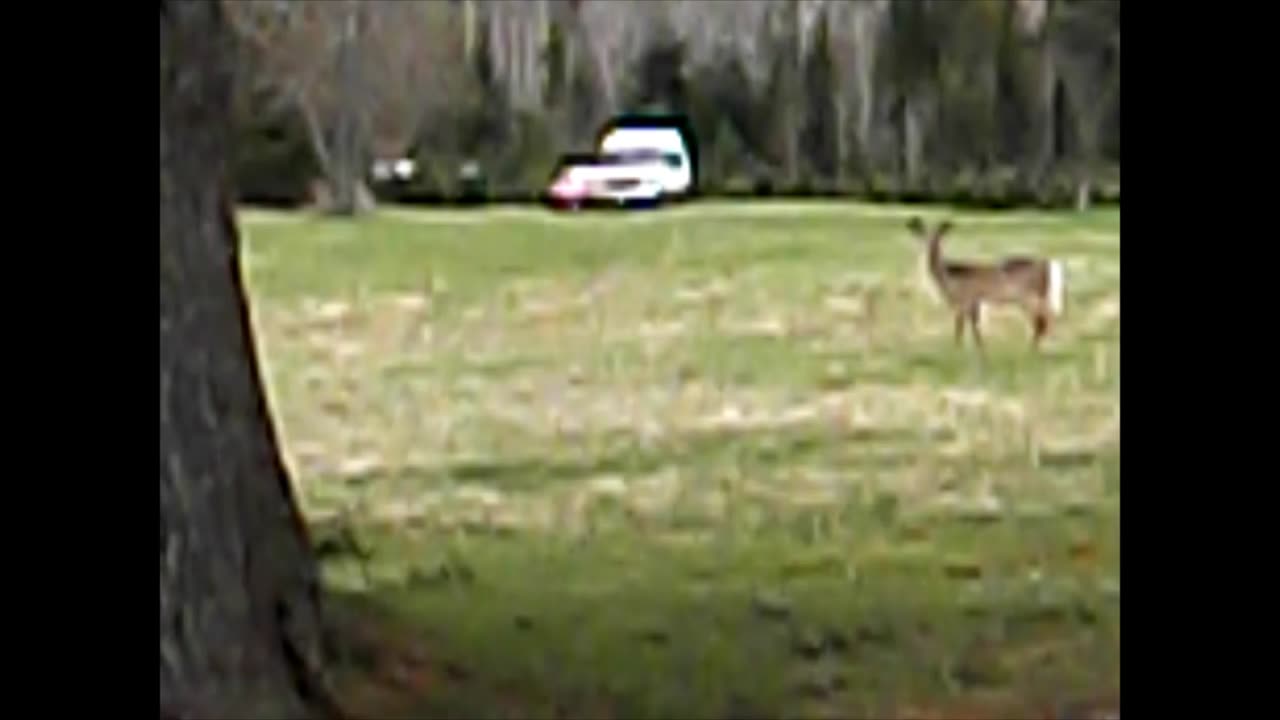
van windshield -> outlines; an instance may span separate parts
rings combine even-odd
[[[677,153],[664,152],[654,149],[642,148],[622,151],[610,154],[618,162],[628,163],[643,162],[663,162],[674,169],[682,166],[682,157]]]
[[[556,166],[557,172],[569,166],[584,167],[611,167],[654,162],[662,162],[672,168],[680,168],[683,164],[683,158],[680,154],[642,148],[596,154],[578,153],[567,154],[561,156]]]

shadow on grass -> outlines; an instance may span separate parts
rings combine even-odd
[[[614,536],[599,536],[586,546],[531,546],[474,536],[458,547],[442,548],[443,538],[413,547],[415,570],[399,581],[371,583],[363,593],[330,593],[337,617],[336,664],[355,717],[666,717],[797,716],[819,701],[846,717],[891,717],[890,710],[942,705],[957,711],[944,717],[1040,717],[1032,711],[1114,691],[1119,604],[1102,602],[1086,585],[1055,586],[1053,593],[995,574],[980,580],[938,572],[940,559],[907,558],[859,564],[856,584],[845,575],[847,551],[835,545],[810,548],[786,540],[779,545],[758,535],[734,554],[700,547],[655,551]],[[1017,703],[1007,707],[954,707],[992,696]],[[999,589],[960,597],[956,593],[980,582]],[[383,542],[414,543],[400,532],[386,532]],[[707,682],[681,684],[692,672]],[[1054,544],[1069,536],[1053,532]]]
[[[1114,664],[1110,642],[1095,636],[1097,624],[1105,620],[1079,599],[1044,608],[1026,599],[1002,602],[978,614],[956,606],[916,607],[883,597],[859,600],[837,614],[780,597],[767,603],[738,593],[717,594],[715,604],[684,607],[669,600],[632,598],[634,617],[622,620],[608,603],[550,602],[530,610],[511,598],[502,606],[472,607],[482,621],[460,629],[445,613],[464,611],[446,602],[410,611],[403,597],[329,593],[329,649],[339,696],[353,717],[790,717],[819,701],[845,717],[895,717],[910,707],[949,707],[953,711],[929,717],[1042,717],[1049,708],[1078,705],[1091,711],[1115,706],[1118,682],[1106,671],[1079,672],[1076,665],[1095,656],[1106,666]],[[686,683],[691,663],[708,683]]]
[[[1066,450],[1062,451],[1043,451],[1040,455],[1040,464],[1047,468],[1057,470],[1066,470],[1083,467],[1093,466],[1103,459],[1106,453],[1093,450]]]
[[[393,475],[399,480],[427,485],[448,481],[463,483],[481,483],[502,490],[532,490],[546,488],[549,483],[566,483],[599,476],[650,474],[669,466],[696,467],[701,463],[736,462],[757,469],[767,469],[809,460],[827,453],[848,453],[850,446],[864,445],[869,447],[898,446],[904,449],[897,453],[878,452],[867,456],[866,463],[882,469],[911,461],[917,454],[912,444],[949,439],[949,431],[926,434],[915,428],[863,428],[827,433],[774,428],[748,431],[709,431],[686,435],[658,444],[648,444],[629,434],[620,434],[606,441],[609,451],[595,457],[585,454],[569,458],[545,456],[506,457],[403,468]],[[347,484],[360,485],[387,478],[390,472],[374,470],[340,478]],[[855,456],[852,463],[861,464]]]

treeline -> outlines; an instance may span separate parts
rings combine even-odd
[[[1067,204],[1118,199],[1120,142],[1120,14],[1117,0],[732,0],[472,0],[416,3],[343,1],[321,3],[235,2],[242,43],[238,180],[247,201],[289,203],[319,200],[340,211],[358,210],[380,197],[411,201],[455,198],[474,191],[502,197],[531,197],[543,188],[559,154],[590,149],[600,124],[619,112],[683,113],[697,134],[700,189],[704,194],[839,194],[881,199],[925,199],[990,205]],[[414,157],[419,171],[409,183],[373,183],[367,175],[375,158]],[[473,179],[460,172],[468,164],[480,171]]]

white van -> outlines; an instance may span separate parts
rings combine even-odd
[[[588,155],[574,154],[563,156],[557,166],[544,198],[554,207],[572,209],[599,204],[634,207],[654,207],[666,201],[689,197],[695,178],[694,159],[680,125],[660,120],[642,119],[636,120],[623,116],[612,121],[602,129],[596,151]]]
[[[622,158],[643,166],[646,173],[656,181],[664,198],[679,198],[688,194],[692,181],[691,162],[683,135],[678,128],[658,126],[617,126],[607,131],[602,137],[598,148],[601,155]]]

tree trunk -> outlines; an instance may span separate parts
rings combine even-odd
[[[463,0],[464,52],[464,59],[470,64],[473,60],[473,55],[476,43],[476,25],[477,25],[475,4],[476,0]]]
[[[1092,189],[1089,175],[1087,170],[1081,172],[1078,182],[1076,196],[1075,207],[1077,212],[1086,212],[1090,209]]]
[[[1086,212],[1091,207],[1093,171],[1098,167],[1098,138],[1102,114],[1096,107],[1081,108],[1078,112],[1080,119],[1078,131],[1079,139],[1076,182],[1076,196],[1075,207],[1078,212]]]
[[[360,30],[359,26],[361,7],[353,3],[348,6],[343,23],[338,60],[340,71],[340,96],[334,164],[332,175],[334,201],[331,211],[337,215],[352,216],[363,209],[357,195],[362,171],[358,114],[361,102],[358,47]]]
[[[608,50],[599,39],[591,38],[588,27],[588,33],[584,37],[587,44],[587,48],[594,62],[597,80],[604,96],[605,112],[610,115],[618,111],[619,103],[617,83]]]
[[[802,62],[800,38],[800,8],[798,2],[787,5],[778,5],[778,12],[783,13],[778,21],[781,36],[777,50],[780,54],[781,91],[775,101],[781,104],[781,125],[784,171],[788,190],[795,190],[800,181],[800,161],[798,108],[802,103]]]
[[[872,132],[876,109],[876,82],[875,67],[883,8],[873,4],[865,3],[856,5],[852,9],[854,13],[853,31],[857,96],[857,145],[860,153],[869,166],[873,164],[871,159],[878,157],[872,141]],[[869,167],[862,170],[868,171]]]
[[[1060,82],[1055,55],[1046,38],[1041,57],[1039,84],[1041,110],[1039,114],[1041,119],[1039,151],[1036,160],[1035,174],[1042,183],[1057,162],[1057,139],[1059,131],[1058,122],[1058,87]]]
[[[279,452],[260,381],[241,282],[229,179],[230,137],[231,45],[221,3],[161,1],[160,37],[160,717],[165,718],[250,718],[323,717],[337,714],[322,684],[322,637],[318,572]]]
[[[914,191],[920,189],[920,185],[923,155],[923,135],[921,101],[919,96],[916,92],[912,92],[904,99],[903,114],[903,138],[905,179],[908,187]]]
[[[833,137],[835,146],[834,150],[836,163],[834,178],[837,187],[843,187],[847,172],[848,156],[848,145],[846,137],[847,115],[847,101],[837,87],[835,91],[834,104],[834,121],[835,133]]]

